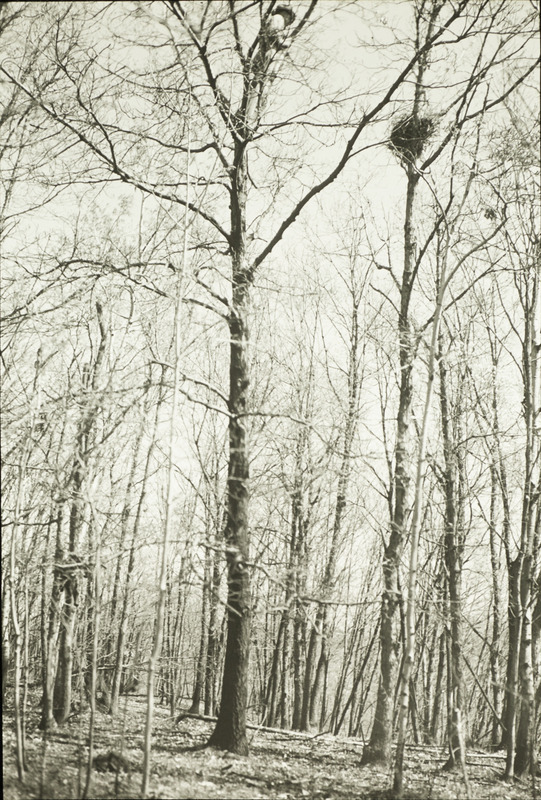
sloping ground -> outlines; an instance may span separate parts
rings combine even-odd
[[[187,718],[178,723],[171,719],[165,709],[158,707],[155,712],[150,798],[211,798],[293,800],[347,800],[384,797],[391,781],[390,773],[373,767],[359,767],[362,742],[352,739],[264,730],[250,730],[251,754],[247,758],[202,748],[212,729],[212,722]],[[70,800],[81,796],[86,779],[88,723],[87,712],[50,735],[46,744],[37,726],[38,712],[32,709],[28,713],[27,752],[28,772],[23,786],[17,779],[11,716],[5,713],[3,731],[4,757],[4,799],[9,800]],[[115,722],[105,714],[98,713],[95,731],[95,763],[88,798],[140,798],[142,753],[145,707],[143,699],[130,698],[122,702],[123,712]],[[447,755],[436,747],[408,747],[405,797],[435,800],[467,797],[463,776],[440,771]],[[473,751],[467,758],[472,800],[525,800],[539,796],[541,786],[534,787],[531,781],[505,783],[500,780],[504,766],[504,756]]]

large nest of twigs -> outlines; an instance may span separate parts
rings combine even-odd
[[[402,161],[412,162],[420,156],[427,142],[435,131],[435,122],[433,118],[428,116],[411,116],[411,115],[396,122],[392,129],[390,139],[390,146],[392,150],[396,152]]]

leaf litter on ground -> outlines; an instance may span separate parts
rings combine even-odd
[[[244,757],[204,747],[214,726],[212,721],[185,715],[177,722],[164,707],[156,706],[153,735],[152,762],[149,798],[156,800],[227,800],[364,800],[387,797],[392,778],[390,770],[377,766],[360,767],[363,742],[352,738],[250,727],[250,756]],[[9,708],[4,710],[3,743],[4,755],[3,786],[5,800],[72,800],[82,796],[88,761],[88,712],[82,713],[45,737],[38,729],[39,708],[29,708],[27,716],[27,773],[23,784],[18,779],[15,759],[12,717]],[[141,797],[145,699],[141,697],[124,698],[118,719],[99,712],[95,723],[92,778],[88,798],[109,800]],[[444,748],[411,745],[407,750],[404,800],[461,800],[467,796],[462,773],[442,771],[447,755]],[[504,754],[469,751],[468,770],[472,796],[476,800],[533,800],[541,790],[528,779],[507,784],[501,780],[504,768]]]

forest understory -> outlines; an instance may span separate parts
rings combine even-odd
[[[250,755],[245,757],[205,747],[215,722],[179,713],[173,719],[166,708],[158,706],[155,712],[152,771],[149,798],[252,798],[333,800],[388,797],[393,771],[379,766],[360,766],[364,742],[357,738],[253,727],[249,729]],[[3,739],[4,764],[3,781],[5,800],[70,800],[84,796],[89,756],[88,740],[89,712],[75,716],[62,728],[44,735],[39,729],[38,697],[28,710],[26,754],[28,769],[24,783],[18,781],[9,701],[4,716]],[[95,723],[91,781],[86,798],[140,798],[145,708],[145,697],[122,698],[121,713],[116,720],[98,711]],[[404,797],[443,800],[467,798],[463,772],[443,770],[448,755],[445,747],[409,744],[406,749],[405,786]],[[505,754],[469,749],[466,762],[470,794],[474,800],[525,800],[538,797],[541,787],[533,776],[512,782],[504,781]]]

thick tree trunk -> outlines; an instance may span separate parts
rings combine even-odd
[[[249,464],[246,439],[245,416],[249,378],[249,370],[247,360],[247,329],[245,317],[246,288],[237,274],[230,328],[231,337],[229,455],[227,517],[225,535],[228,578],[227,612],[228,616],[227,638],[219,716],[216,725],[207,745],[247,755],[246,719],[250,634],[251,593],[249,567]]]
[[[362,764],[381,763],[391,764],[391,756],[394,701],[398,644],[398,638],[396,632],[396,609],[398,605],[398,559],[396,553],[397,546],[402,544],[402,535],[391,536],[391,540],[384,552],[383,568],[384,588],[380,616],[380,656],[379,681],[374,719],[369,742],[363,751]]]
[[[64,603],[60,615],[60,631],[58,657],[58,664],[54,689],[53,704],[53,711],[56,722],[62,724],[69,718],[71,711],[73,656],[76,616],[76,611],[78,599],[77,580],[74,575],[66,578],[64,574]]]
[[[509,536],[505,538],[508,567],[509,591],[508,609],[509,617],[509,655],[507,675],[505,724],[507,753],[505,774],[507,778],[537,771],[537,751],[534,727],[535,690],[533,683],[532,616],[535,599],[533,595],[533,583],[541,537],[541,482],[539,463],[541,451],[539,435],[536,427],[541,393],[540,379],[541,373],[539,331],[540,296],[539,291],[539,273],[536,265],[532,268],[526,264],[517,277],[517,286],[524,315],[524,335],[522,343],[523,411],[526,433],[520,543],[516,557],[511,560]],[[508,503],[506,491],[502,491],[504,503]]]
[[[251,588],[249,559],[250,537],[249,522],[250,478],[246,418],[250,377],[248,358],[248,339],[247,308],[251,278],[245,262],[247,183],[247,160],[245,143],[237,143],[235,150],[235,169],[232,183],[231,202],[232,296],[229,318],[230,347],[229,384],[229,453],[225,534],[226,555],[228,571],[227,614],[227,637],[219,715],[216,726],[209,740],[209,745],[241,754],[248,753],[246,729],[250,635],[251,631]]]

